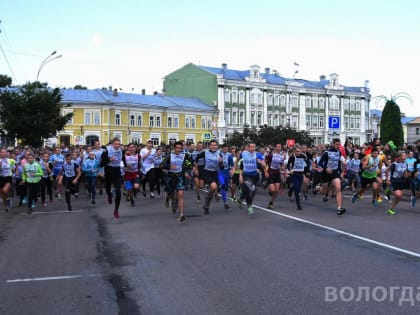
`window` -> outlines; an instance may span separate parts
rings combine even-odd
[[[278,92],[275,92],[274,95],[274,104],[275,106],[279,106],[280,104],[280,96]]]
[[[311,97],[307,96],[309,97],[306,97],[305,104],[306,108],[310,108],[311,106]]]
[[[279,126],[279,114],[275,114],[274,117],[274,126]]]
[[[298,128],[298,117],[296,116],[292,116],[291,126],[294,128]]]
[[[356,103],[356,111],[360,111],[361,105],[361,104],[360,100],[357,100]]]
[[[155,137],[152,137],[151,139],[153,143],[153,146],[158,146],[160,143],[160,139]]]
[[[318,116],[316,115],[314,115],[312,121],[312,127],[317,128],[318,128]]]
[[[415,131],[416,135],[420,135],[420,128],[416,128]]]
[[[142,120],[142,115],[141,114],[137,114],[136,119],[137,117],[137,126],[142,126],[143,125],[142,122],[143,118]]]
[[[286,105],[285,96],[286,95],[281,95],[280,98],[280,104],[281,106],[285,106]]]
[[[245,114],[242,110],[240,113],[239,111],[239,125],[244,125],[245,123]]]
[[[93,115],[94,119],[92,120],[94,121],[94,125],[100,125],[100,112],[94,112]]]
[[[339,110],[339,98],[338,100],[337,96],[334,95],[330,98],[329,109],[334,111]]]
[[[317,108],[318,106],[318,98],[314,96],[312,100],[312,106],[313,108]]]
[[[196,126],[196,120],[195,116],[190,116],[186,115],[185,118],[185,128],[194,128],[195,130]]]
[[[307,128],[311,128],[311,118],[313,118],[309,115],[306,115],[306,126]]]
[[[355,127],[356,129],[360,129],[360,118],[356,118],[355,121]]]
[[[211,118],[207,118],[207,128],[209,131],[212,127],[212,119]]]
[[[263,103],[263,95],[262,94],[258,94],[258,105],[262,105]]]
[[[325,122],[325,117],[321,115],[319,117],[319,128],[324,128]]]
[[[346,130],[349,129],[349,117],[344,117],[344,127]]]
[[[257,117],[257,126],[262,126],[262,113],[260,112],[258,112]]]
[[[237,123],[238,115],[237,111],[233,111],[232,114],[232,124],[237,125],[238,121]]]
[[[155,122],[154,117],[155,116],[151,115],[149,117],[149,127],[153,127],[155,126]]]
[[[130,126],[135,126],[136,118],[135,120],[135,116],[136,115],[132,114],[130,116]]]
[[[229,103],[231,102],[230,99],[231,94],[229,89],[225,89],[225,103]]]
[[[355,127],[355,118],[354,117],[350,117],[350,129],[354,129]]]
[[[272,106],[273,104],[273,96],[272,94],[268,94],[267,99],[267,105]]]
[[[208,118],[202,117],[201,120],[201,129],[206,129],[206,119]]]
[[[320,109],[324,109],[325,107],[325,99],[324,98],[320,98],[319,101],[319,107]]]
[[[168,115],[167,120],[167,127],[170,128],[179,128],[179,122],[178,124],[179,120],[178,115]]]
[[[252,105],[256,105],[257,103],[257,99],[258,95],[254,93],[251,93],[250,98],[250,104]]]
[[[352,113],[355,109],[355,102],[356,101],[352,100],[350,102],[350,111],[352,111]]]
[[[156,127],[160,127],[161,125],[161,117],[157,115],[156,118]]]
[[[272,114],[268,114],[268,124],[269,126],[273,126],[273,115]]]
[[[225,121],[226,124],[229,125],[230,125],[230,111],[225,111],[224,117]]]
[[[250,116],[251,118],[251,126],[255,126],[255,112],[251,112]]]
[[[296,96],[292,96],[291,99],[291,105],[293,108],[297,108],[298,106],[298,97]]]
[[[121,114],[118,112],[116,112],[115,115],[115,125],[119,126],[120,124],[121,126]]]
[[[349,111],[349,100],[348,99],[344,99],[344,109],[345,111]]]
[[[91,125],[91,112],[85,112],[84,115],[84,124],[87,125]]]
[[[132,132],[131,135],[131,142],[136,144],[140,144],[142,141],[142,134],[137,132]]]
[[[234,89],[232,89],[232,103],[236,103],[234,104],[238,103],[238,92],[236,88]]]
[[[149,127],[161,127],[161,118],[160,114],[154,113],[149,113]]]
[[[239,104],[245,104],[245,95],[244,91],[240,90],[242,91],[239,91]]]

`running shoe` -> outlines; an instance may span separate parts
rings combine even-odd
[[[328,195],[324,195],[323,197],[323,201],[326,202],[328,201]]]
[[[288,193],[287,193],[290,199],[292,196],[292,191],[290,190],[288,190]]]
[[[48,205],[46,203],[42,203],[42,207],[46,207]]]
[[[68,205],[67,208],[68,206],[68,211],[72,211],[72,207],[69,203]]]
[[[96,204],[95,199],[92,199],[91,202],[92,204]]]
[[[388,197],[390,196],[385,195],[384,194],[384,198],[387,200],[391,199]]]
[[[273,210],[274,208],[273,204],[271,203],[269,203],[267,207],[268,209]]]
[[[201,197],[199,196],[197,196],[196,201],[197,204],[201,204]]]
[[[387,210],[386,214],[391,215],[395,215],[396,214],[394,210],[391,208]]]
[[[186,216],[183,214],[182,214],[178,217],[178,221],[181,222],[185,221],[186,220]]]
[[[411,207],[414,208],[416,204],[416,196],[411,196]]]
[[[337,215],[341,215],[345,213],[346,211],[346,209],[342,207],[338,207],[336,211],[336,212]]]
[[[378,203],[382,203],[383,201],[382,197],[379,195],[378,195],[376,199],[376,200]]]
[[[58,193],[57,195],[57,199],[60,200],[62,200],[62,196],[61,193]]]
[[[76,192],[74,195],[76,199],[77,198],[79,197],[79,193]]]
[[[143,191],[143,196],[146,197],[147,195],[146,191]]]
[[[119,211],[118,210],[114,210],[114,213],[113,214],[115,219],[119,219],[120,218],[119,215]]]
[[[153,192],[150,193],[150,198],[155,198],[155,197]]]
[[[375,209],[376,207],[377,209],[378,203],[377,199],[373,199],[375,200],[372,200],[372,205]]]
[[[297,210],[302,210],[302,207],[299,203],[297,206]]]
[[[133,207],[135,206],[135,202],[133,197],[131,197],[130,200],[130,206]]]
[[[169,199],[168,195],[165,199],[165,207],[168,208],[169,208]]]
[[[250,206],[247,208],[248,212],[249,215],[253,215],[254,213],[253,207],[251,206]]]
[[[357,193],[353,193],[351,200],[352,203],[355,203],[357,199]]]
[[[205,206],[203,206],[203,211],[204,215],[209,215],[209,208]]]
[[[35,208],[35,202],[32,202],[31,207],[31,208]]]
[[[230,208],[228,204],[226,203],[224,203],[224,207],[226,211],[227,210]]]
[[[27,197],[24,197],[22,201],[22,204],[27,204]]]

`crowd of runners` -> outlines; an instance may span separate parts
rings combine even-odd
[[[420,189],[420,140],[415,144],[396,148],[392,141],[382,145],[379,139],[362,146],[354,145],[349,137],[343,145],[339,139],[334,139],[330,145],[309,146],[296,144],[290,147],[280,144],[258,148],[254,142],[240,148],[224,144],[220,145],[214,140],[207,143],[200,142],[187,144],[182,141],[175,142],[172,146],[155,148],[151,139],[144,145],[130,144],[123,146],[117,137],[104,146],[97,142],[92,146],[80,146],[73,148],[59,147],[40,150],[26,148],[0,149],[0,190],[5,212],[11,211],[14,201],[20,206],[26,206],[29,214],[38,206],[47,207],[47,203],[64,199],[68,211],[72,211],[72,198],[80,198],[79,191],[81,187],[86,190],[91,204],[96,204],[96,196],[106,194],[107,202],[112,205],[114,218],[119,219],[119,209],[123,196],[130,205],[134,207],[139,196],[154,198],[162,198],[165,205],[178,215],[177,219],[181,222],[186,219],[184,212],[184,192],[190,190],[195,196],[195,206],[200,205],[204,215],[209,215],[213,199],[222,200],[226,212],[235,202],[241,209],[245,206],[249,215],[254,214],[253,201],[257,188],[268,193],[267,208],[274,209],[276,200],[284,197],[281,193],[286,190],[288,198],[294,203],[297,210],[303,210],[302,201],[318,194],[322,195],[322,203],[335,198],[337,206],[336,215],[342,215],[347,211],[343,206],[343,190],[352,190],[351,202],[355,203],[366,195],[367,188],[372,192],[372,206],[376,208],[385,198],[390,205],[386,213],[394,216],[397,204],[401,201],[404,189],[410,192],[410,204],[414,208]]]

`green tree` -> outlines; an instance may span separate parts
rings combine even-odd
[[[12,139],[16,138],[20,139],[23,144],[31,145],[37,147],[41,146],[43,139],[55,136],[57,132],[62,130],[66,124],[72,117],[72,113],[61,116],[61,108],[71,106],[70,104],[62,105],[60,104],[62,97],[59,88],[53,89],[39,88],[39,82],[34,83],[28,83],[23,86],[17,91],[4,91],[0,93],[0,116],[2,119],[1,133]]]
[[[250,128],[246,125],[242,134],[236,131],[231,135],[229,135],[228,140],[229,145],[234,145],[240,147],[247,143],[251,142],[255,142],[259,146],[274,145],[278,143],[285,144],[288,139],[295,139],[296,143],[311,145],[313,141],[308,132],[304,131],[298,131],[293,129],[289,127],[271,127],[266,125],[261,127],[258,131],[254,128]]]
[[[12,82],[12,78],[6,75],[1,75],[0,73],[0,87],[4,87],[11,86]]]
[[[401,114],[400,109],[398,105],[394,99],[388,99],[383,110],[380,125],[380,137],[382,143],[386,143],[391,140],[397,147],[402,146],[403,142],[404,135],[403,134],[403,130],[401,120]]]

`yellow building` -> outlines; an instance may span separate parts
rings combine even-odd
[[[196,98],[176,97],[169,97],[162,95],[149,95],[130,93],[122,93],[115,90],[100,89],[86,90],[62,89],[62,105],[71,104],[71,107],[63,107],[63,113],[73,112],[73,118],[57,136],[56,144],[75,145],[91,145],[98,140],[103,144],[115,137],[119,137],[123,144],[133,143],[144,143],[149,139],[153,140],[154,145],[167,144],[180,140],[191,142],[202,141],[209,138],[210,134],[215,134],[215,130],[211,130],[217,117],[217,108],[204,103]]]

